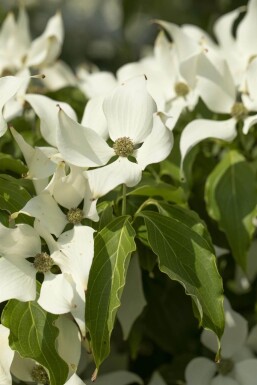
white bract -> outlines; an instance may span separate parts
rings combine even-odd
[[[36,275],[37,271],[31,262],[26,259],[34,257],[41,252],[41,243],[39,235],[31,226],[24,224],[17,225],[15,229],[10,229],[0,224],[0,254],[2,258],[0,258],[1,281],[0,282],[0,302],[13,298],[23,301],[28,301],[36,299]],[[19,289],[22,287],[22,291]]]
[[[3,275],[0,284],[0,302],[14,298],[23,301],[28,301],[35,300],[36,296],[36,276],[37,272],[43,273],[45,280],[42,285],[38,303],[46,310],[56,314],[61,314],[71,312],[79,325],[84,336],[85,332],[85,322],[84,318],[85,298],[85,292],[87,288],[87,283],[94,252],[93,234],[95,230],[86,226],[76,226],[71,230],[65,232],[55,241],[48,230],[44,227],[39,222],[35,221],[35,228],[25,224],[21,224],[13,229],[6,228],[0,223],[0,270]],[[62,274],[55,275],[50,271],[55,263],[61,269]],[[45,240],[49,250],[49,254],[42,250],[40,236]],[[27,258],[32,258],[33,262],[28,261]]]
[[[75,120],[77,119],[75,112],[69,104],[55,100],[51,99],[47,96],[35,94],[27,94],[24,98],[31,106],[34,111],[40,120],[40,129],[42,137],[51,145],[56,147],[56,135],[58,123],[58,110],[57,106],[60,106],[69,116]]]
[[[0,33],[0,72],[3,73],[3,71],[14,73],[24,68],[35,67],[42,67],[53,63],[59,55],[61,50],[64,34],[61,15],[58,13],[49,20],[45,29],[41,36],[32,41],[31,41],[29,29],[28,18],[25,9],[21,7],[20,10],[17,22],[15,20],[14,16],[11,12],[5,20],[2,26]]]
[[[48,229],[49,233],[54,234],[57,238],[62,233],[65,227],[68,223],[66,216],[62,211],[56,202],[53,198],[48,192],[44,192],[30,199],[22,209],[18,212],[12,214],[12,218],[16,218],[20,214],[22,213],[32,217],[36,218],[42,226]]]
[[[8,340],[10,332],[6,327],[1,324],[0,325],[0,347],[1,345],[0,354],[0,383],[6,385],[12,385],[12,380],[10,370],[10,366],[11,366],[14,355],[14,351],[9,347],[9,340]]]
[[[221,54],[226,60],[233,75],[234,80],[239,87],[244,87],[245,74],[251,62],[257,55],[257,50],[254,37],[257,32],[256,20],[257,14],[257,0],[249,0],[247,7],[241,7],[220,17],[216,22],[214,26],[214,31],[220,47]],[[233,30],[234,25],[240,14],[245,11],[246,12],[243,18],[237,26],[235,34]]]
[[[20,89],[24,87],[26,88],[28,83],[30,79],[28,76],[6,76],[1,78],[0,79],[0,91],[1,89],[0,98],[0,137],[4,135],[7,129],[7,120],[3,113],[3,110],[7,103],[18,93]]]
[[[177,53],[174,46],[167,39],[163,31],[161,31],[156,39],[153,53],[145,57],[138,62],[126,64],[118,70],[117,75],[119,81],[124,81],[134,76],[145,74],[147,78],[147,89],[156,102],[158,110],[168,114],[170,118],[168,122],[168,128],[173,129],[183,110],[186,108],[193,110],[197,103],[199,98],[198,91],[195,85],[190,85],[180,72]]]
[[[63,274],[54,275],[50,274],[46,277],[42,286],[38,303],[46,310],[55,314],[62,314],[71,312],[80,328],[82,335],[85,336],[85,294],[87,287],[89,273],[93,258],[94,252],[93,229],[87,226],[74,226],[74,228],[61,234],[57,241],[53,241],[53,239],[47,231],[40,226],[40,234],[51,244],[54,251],[52,255],[53,260],[60,268]]]
[[[0,224],[0,256],[0,268],[2,278],[0,284],[1,293],[0,298],[1,302],[13,298],[23,301],[28,301],[35,300],[36,296],[36,275],[38,271],[44,274],[46,280],[42,284],[39,300],[40,305],[45,309],[56,314],[60,314],[71,312],[82,330],[84,336],[85,330],[84,311],[85,305],[85,292],[87,288],[87,284],[89,272],[94,252],[93,245],[93,229],[86,226],[75,226],[73,230],[65,231],[56,242],[49,232],[41,225],[35,221],[35,229],[28,225],[24,224],[17,225],[14,229],[7,228]],[[54,275],[50,270],[55,263],[60,268],[63,274]],[[49,254],[41,250],[41,237],[45,240],[49,250]],[[27,258],[32,258],[33,262],[28,261]],[[22,286],[23,290],[19,290]]]
[[[193,359],[187,366],[185,375],[186,379],[186,385],[242,385],[252,385],[252,379],[257,377],[257,359],[254,358],[253,350],[256,349],[256,328],[253,329],[249,336],[249,343],[247,338],[248,332],[247,321],[238,313],[233,310],[227,300],[225,300],[225,318],[226,324],[224,333],[221,339],[221,361],[218,365],[215,362],[203,357]],[[215,353],[218,347],[217,337],[211,331],[204,330],[201,337],[202,343]]]
[[[58,148],[65,161],[80,167],[103,167],[85,172],[91,190],[93,199],[96,200],[117,186],[123,183],[130,187],[134,186],[140,181],[142,172],[148,164],[159,162],[167,157],[171,150],[173,142],[171,133],[164,125],[156,112],[156,106],[154,101],[147,91],[146,86],[146,80],[143,75],[129,80],[116,88],[104,101],[103,108],[107,123],[109,137],[113,143],[113,147],[109,146],[101,136],[91,129],[82,126],[72,120],[61,110],[59,114],[60,122],[60,128],[57,135]],[[119,157],[107,166],[103,166],[115,157]],[[132,162],[129,157],[135,158]]]
[[[1,344],[0,359],[0,377],[1,385],[12,385],[12,379],[11,375],[14,375],[16,378],[25,382],[35,382],[35,376],[33,376],[33,371],[40,366],[35,360],[27,358],[23,358],[16,352],[10,348],[8,338],[10,333],[9,329],[0,324],[0,340]],[[72,377],[77,369],[80,360],[81,344],[81,338],[78,329],[74,323],[64,315],[58,318],[55,324],[59,330],[59,334],[57,338],[57,351],[59,354],[65,361],[68,365],[69,369],[69,373],[68,378]]]

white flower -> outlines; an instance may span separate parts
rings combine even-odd
[[[18,352],[14,352],[9,346],[9,342],[8,338],[11,331],[2,325],[0,325],[0,340],[1,344],[0,359],[0,381],[1,385],[12,385],[12,379],[11,374],[20,380],[27,382],[37,382],[35,376],[37,368],[42,368],[35,360],[21,357]],[[57,351],[68,365],[69,369],[68,379],[73,376],[77,369],[80,357],[81,347],[80,334],[77,327],[74,322],[65,316],[61,316],[55,323],[59,330],[59,333],[57,339]]]
[[[61,50],[64,34],[61,15],[58,13],[49,20],[45,29],[42,35],[31,42],[28,19],[25,9],[21,7],[19,13],[18,21],[16,22],[12,13],[8,15],[3,24],[0,34],[0,72],[6,71],[15,72],[27,67],[39,67],[46,66],[53,63],[59,55]]]
[[[0,302],[13,298],[24,301],[34,300],[36,297],[36,275],[37,271],[31,262],[30,262],[25,259],[34,257],[39,253],[41,253],[41,243],[40,238],[35,229],[28,225],[24,224],[19,224],[16,228],[12,229],[7,228],[0,224],[0,254],[2,258],[0,258],[0,269],[1,273],[0,290]],[[22,286],[22,292],[20,289]]]
[[[257,13],[257,4],[256,0],[249,0],[247,7],[241,7],[220,17],[214,25],[214,31],[221,49],[221,53],[227,62],[233,75],[233,77],[237,85],[243,86],[244,79],[246,70],[252,59],[256,56],[257,52],[254,36],[256,35],[257,31],[256,21]],[[240,14],[246,10],[246,13],[238,25],[234,35],[234,25]]]
[[[26,163],[28,167],[28,172],[25,178],[32,179],[37,194],[41,193],[43,189],[47,186],[49,176],[53,175],[56,169],[57,165],[61,160],[56,149],[52,147],[33,147],[25,141],[21,134],[20,134],[11,126],[10,130],[22,153],[25,159]]]
[[[80,167],[96,167],[103,166],[115,156],[119,156],[116,160],[104,167],[85,172],[94,200],[105,194],[120,184],[124,183],[128,186],[134,186],[140,181],[142,172],[148,164],[159,162],[168,156],[172,147],[172,135],[162,122],[161,118],[156,113],[156,104],[146,90],[146,81],[144,75],[129,80],[117,88],[104,100],[103,109],[106,117],[109,136],[113,143],[113,147],[109,146],[100,135],[91,129],[84,127],[73,121],[60,109],[60,129],[57,135],[58,148],[64,159],[70,163]],[[128,160],[131,155],[136,162]]]
[[[237,133],[236,127],[239,120],[243,122],[243,126],[242,130],[244,134],[247,134],[249,130],[257,121],[257,117],[256,113],[257,109],[257,100],[255,100],[248,94],[241,94],[242,101],[237,102],[236,99],[237,92],[236,85],[231,82],[231,78],[228,71],[227,76],[223,75],[221,78],[220,83],[224,80],[223,84],[218,84],[214,81],[215,77],[212,79],[202,77],[200,83],[199,87],[201,95],[208,108],[213,111],[219,113],[226,113],[231,115],[231,118],[224,120],[198,119],[194,120],[187,125],[182,132],[180,141],[181,159],[181,165],[182,165],[185,157],[192,147],[204,139],[211,138],[221,139],[230,142],[236,137]],[[255,111],[254,115],[248,116],[251,111]],[[257,66],[255,75],[257,75]]]
[[[97,97],[101,97],[112,91],[113,89],[117,87],[118,83],[114,75],[110,72],[103,71],[89,72],[83,68],[78,69],[78,75],[79,81],[78,85],[81,90],[87,98],[91,99]]]
[[[0,224],[0,269],[2,278],[0,282],[0,302],[14,298],[23,301],[35,300],[36,296],[36,276],[37,272],[43,273],[44,277],[38,302],[44,309],[55,314],[62,314],[71,312],[78,324],[83,335],[85,335],[85,292],[87,288],[88,277],[94,253],[94,249],[93,236],[94,230],[87,226],[76,226],[71,230],[65,232],[55,241],[48,230],[35,220],[35,228],[25,224],[19,224],[13,229],[7,228]],[[62,274],[53,275],[50,270],[55,263],[61,269]],[[40,236],[45,240],[49,251],[48,253],[42,250]],[[33,258],[33,262],[28,261],[27,258]]]
[[[257,5],[256,0],[249,2],[249,11],[239,26],[238,31],[237,42],[232,36],[232,24],[241,11],[237,10],[218,22],[215,29],[219,37],[223,36],[225,50],[230,52],[234,50],[233,59],[227,61],[227,57],[221,54],[222,50],[218,45],[214,43],[206,33],[198,28],[190,25],[179,27],[174,24],[162,21],[158,21],[166,30],[174,40],[178,58],[180,72],[186,80],[191,89],[195,89],[196,95],[200,96],[209,109],[214,112],[230,114],[234,119],[234,125],[240,119],[244,121],[243,132],[246,134],[251,126],[256,123],[257,119],[256,115],[248,116],[252,111],[257,112],[257,107],[256,78],[257,72],[256,47],[252,43],[251,34],[254,29],[255,20],[257,13]],[[243,68],[239,74],[229,65],[230,61],[241,65],[244,62]],[[167,112],[172,114],[172,110]]]
[[[1,345],[0,354],[0,383],[4,385],[12,385],[12,380],[10,372],[10,367],[14,356],[14,352],[9,346],[9,337],[10,331],[6,327],[1,324],[0,325],[0,347]]]
[[[70,86],[78,86],[78,82],[76,77],[71,68],[64,62],[60,60],[59,60],[46,67],[44,67],[43,72],[45,76],[44,83],[45,86],[48,90],[55,91],[62,88]]]
[[[147,89],[156,102],[158,110],[166,113],[171,117],[167,125],[171,129],[173,129],[184,108],[193,109],[197,103],[199,95],[196,87],[188,84],[187,80],[182,76],[179,70],[179,66],[177,54],[175,46],[170,43],[166,37],[163,31],[161,31],[156,39],[153,53],[145,57],[138,62],[126,64],[118,70],[117,75],[119,82],[124,81],[134,76],[145,74],[147,78]]]
[[[226,321],[225,330],[221,340],[221,360],[220,364],[216,364],[215,362],[203,357],[193,359],[187,366],[185,374],[187,385],[248,385],[253,385],[252,380],[257,376],[257,362],[252,351],[254,345],[256,348],[256,329],[252,334],[252,346],[247,340],[248,329],[246,320],[239,314],[233,310],[226,299],[224,304],[225,310],[225,319]],[[212,351],[216,353],[218,346],[217,337],[210,331],[204,329],[201,338],[202,343]]]
[[[70,165],[67,167],[64,162],[60,162],[51,180],[44,190],[50,193],[54,198],[57,203],[66,208],[70,210],[76,209],[79,204],[84,200],[83,207],[81,210],[77,209],[81,211],[81,220],[84,218],[88,218],[94,221],[98,221],[99,219],[96,208],[96,201],[92,200],[92,194],[89,187],[88,181],[85,177],[83,173],[83,169],[76,166]]]
[[[52,63],[57,59],[60,54],[64,37],[64,33],[62,19],[60,12],[57,12],[54,16],[50,18],[42,35],[32,41],[29,49],[26,56],[25,65],[29,67],[43,67],[47,66]]]
[[[7,125],[6,118],[3,114],[3,109],[6,104],[18,93],[21,88],[26,87],[28,83],[30,78],[27,76],[7,76],[0,78],[0,137],[4,135],[7,129]]]
[[[19,70],[23,67],[23,61],[30,44],[30,40],[28,22],[28,18],[26,13],[23,7],[20,7],[17,23],[15,20],[13,13],[9,13],[5,19],[2,25],[0,33],[0,73],[6,70],[11,72],[15,72]]]
[[[181,172],[183,168],[183,163],[186,156],[189,151],[197,144],[201,141],[208,138],[212,138],[224,140],[229,142],[234,140],[237,134],[236,127],[236,123],[234,118],[222,121],[218,121],[206,119],[198,119],[194,120],[187,125],[182,132],[180,140],[181,164]]]
[[[62,102],[57,101],[43,95],[31,94],[27,94],[24,98],[31,106],[32,108],[38,116],[40,120],[40,129],[42,137],[52,146],[56,147],[56,133],[58,124],[58,110],[57,105],[65,111],[72,119],[76,120],[77,118],[75,112],[69,104]]]
[[[12,214],[11,216],[14,220],[20,213],[36,218],[42,226],[48,229],[49,233],[53,234],[58,237],[62,232],[68,222],[67,218],[51,195],[47,192],[44,192],[30,199],[22,209],[18,212]]]
[[[54,314],[63,314],[71,312],[81,330],[82,335],[85,336],[86,331],[85,324],[85,293],[87,289],[88,279],[94,253],[93,229],[87,226],[74,226],[74,228],[65,232],[55,241],[46,229],[41,226],[37,223],[36,227],[41,236],[45,239],[51,251],[51,256],[55,263],[60,267],[62,274],[56,274],[48,273],[42,285],[38,302],[42,308]]]

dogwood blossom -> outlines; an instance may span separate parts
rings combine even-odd
[[[14,298],[23,301],[35,300],[36,296],[36,275],[38,271],[44,274],[45,280],[42,284],[41,290],[38,302],[44,309],[57,314],[61,314],[71,312],[82,330],[82,334],[85,335],[85,323],[84,318],[85,296],[89,272],[93,256],[93,229],[86,226],[78,226],[72,230],[66,231],[60,236],[56,242],[44,225],[36,221],[35,228],[25,224],[20,224],[15,228],[7,228],[0,223],[0,256],[0,269],[3,276],[0,285],[1,290],[0,299],[1,302],[8,299]],[[51,269],[55,263],[60,268],[63,274],[54,275],[51,271]],[[49,250],[49,254],[42,249],[40,237],[45,240]],[[27,258],[33,258],[33,262],[28,261]],[[23,288],[22,292],[19,287]]]
[[[21,6],[17,22],[15,20],[13,13],[10,13],[5,20],[0,31],[0,72],[6,71],[15,72],[19,71],[20,69],[32,67],[41,67],[46,66],[54,62],[59,55],[63,42],[64,34],[61,15],[58,13],[49,20],[43,34],[31,42],[28,22],[28,18],[25,9]]]
[[[125,64],[125,65],[118,69],[117,75],[119,82],[124,81],[134,76],[145,74],[147,78],[147,88],[151,96],[153,97],[157,104],[158,111],[162,111],[173,118],[169,120],[168,127],[173,129],[178,119],[185,108],[193,110],[197,103],[199,98],[197,87],[189,85],[187,81],[180,72],[177,54],[175,47],[168,40],[163,31],[161,31],[156,39],[153,53],[145,57],[138,62]]]
[[[39,227],[40,233],[48,243],[54,251],[51,255],[53,260],[60,268],[63,274],[56,275],[52,274],[47,275],[42,285],[38,302],[45,310],[55,314],[63,314],[71,312],[79,326],[82,334],[84,337],[86,332],[85,323],[85,294],[87,287],[89,273],[94,253],[93,229],[87,226],[76,226],[71,230],[62,233],[56,243],[45,228]]]
[[[200,385],[251,385],[253,378],[256,378],[257,370],[257,361],[254,357],[251,344],[248,347],[247,333],[248,335],[247,321],[237,312],[233,311],[227,299],[225,302],[225,314],[226,324],[224,333],[221,340],[221,362],[218,364],[204,357],[199,357],[192,360],[187,366],[185,374],[187,385],[195,385],[196,383]],[[212,351],[217,351],[218,344],[216,338],[212,332],[204,330],[201,337],[202,343]],[[251,333],[252,335],[249,341],[255,339],[257,329],[255,327]]]
[[[106,166],[87,171],[86,175],[94,200],[103,195],[118,185],[124,183],[128,186],[134,186],[140,181],[142,172],[148,164],[159,162],[167,157],[172,147],[172,135],[162,122],[161,118],[156,113],[156,104],[146,90],[146,80],[143,75],[132,79],[119,86],[104,100],[103,109],[106,117],[109,135],[114,147],[109,146],[100,136],[91,129],[84,127],[73,121],[61,110],[59,114],[60,126],[58,133],[58,148],[64,159],[70,163],[82,167],[97,167],[105,165],[108,161],[118,155],[118,158]],[[133,157],[136,162],[130,161],[128,157]]]
[[[1,343],[0,364],[0,376],[1,384],[6,385],[12,385],[12,374],[18,379],[25,382],[35,382],[40,383],[37,374],[44,375],[48,381],[48,375],[46,370],[33,359],[25,358],[21,357],[17,351],[12,350],[9,346],[8,338],[10,333],[9,329],[2,325],[0,325],[0,339]],[[72,377],[76,371],[79,363],[81,351],[81,341],[77,326],[69,319],[65,316],[60,316],[54,325],[59,329],[59,334],[57,338],[57,351],[59,354],[65,361],[68,365],[69,369],[68,379]]]
[[[240,87],[244,87],[245,74],[248,68],[251,64],[252,59],[254,59],[257,53],[256,46],[253,37],[256,32],[257,1],[255,0],[249,0],[246,7],[240,7],[220,17],[214,25],[214,32],[220,47],[221,54],[227,62],[235,80],[236,84]],[[237,19],[242,12],[246,11],[245,15],[237,25],[236,28],[235,33],[233,33],[233,28]]]
[[[14,97],[22,87],[26,87],[30,79],[28,76],[7,76],[0,78],[0,87],[1,91],[0,102],[0,137],[4,135],[7,129],[7,123],[5,118],[3,114],[3,109],[6,104]]]

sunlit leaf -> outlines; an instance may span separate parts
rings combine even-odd
[[[254,230],[253,219],[256,215],[257,193],[255,175],[252,169],[243,156],[235,151],[230,151],[216,167],[207,179],[205,193],[205,197],[208,211],[210,216],[218,222],[220,229],[224,231],[226,235],[234,257],[239,265],[246,270],[246,261],[247,253]]]
[[[8,213],[9,215],[20,210],[28,201],[31,197],[27,190],[20,185],[18,181],[16,182],[14,178],[11,179],[0,177],[0,209]],[[30,218],[26,218],[23,214],[17,221],[17,223],[26,223],[30,224],[31,222]]]
[[[149,245],[157,256],[160,270],[169,276],[170,278],[179,282],[184,286],[187,294],[191,296],[198,311],[198,317],[201,325],[215,332],[220,339],[224,329],[224,323],[223,300],[222,293],[223,291],[221,278],[217,270],[215,256],[209,242],[186,224],[178,220],[155,212],[147,211],[143,211],[139,215],[143,217],[147,228]]]
[[[46,368],[49,374],[50,381],[50,385],[57,385],[64,384],[68,374],[68,366],[65,362],[59,355],[56,350],[56,342],[59,332],[58,328],[53,324],[58,317],[57,315],[50,314],[41,308],[36,301],[22,302],[13,299],[8,302],[3,311],[1,321],[3,325],[10,329],[10,335],[9,339],[11,348],[19,353],[22,357],[34,359],[38,363]]]
[[[120,300],[125,283],[128,266],[131,254],[135,249],[135,244],[134,239],[135,233],[129,221],[129,217],[126,216],[115,219],[99,232],[95,239],[95,254],[89,276],[88,287],[86,298],[86,323],[90,338],[92,350],[97,369],[108,355],[110,350],[110,337],[113,329],[116,313],[120,305]]]

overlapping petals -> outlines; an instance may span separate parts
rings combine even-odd
[[[7,123],[3,115],[3,109],[5,105],[20,89],[21,88],[28,83],[29,78],[26,76],[27,77],[21,76],[17,77],[13,76],[8,76],[0,78],[0,87],[1,91],[0,98],[0,137],[4,135],[7,129]]]
[[[28,225],[24,224],[17,225],[17,227],[13,229],[6,228],[0,223],[0,254],[3,258],[0,258],[1,272],[1,280],[0,284],[1,288],[0,293],[0,298],[1,302],[11,298],[15,298],[24,301],[34,300],[36,296],[36,271],[32,264],[25,259],[33,257],[38,253],[41,252],[41,244],[40,237],[34,229]],[[19,289],[22,287],[22,291]]]

